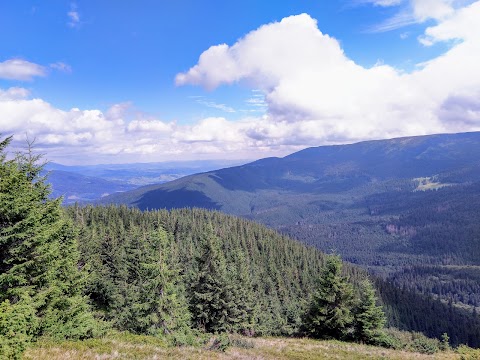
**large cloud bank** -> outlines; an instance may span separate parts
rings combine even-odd
[[[409,135],[476,130],[480,130],[480,66],[480,1],[455,11],[432,7],[434,18],[442,18],[438,25],[428,28],[420,40],[427,46],[442,41],[452,41],[452,48],[443,55],[420,66],[416,71],[405,73],[387,65],[379,65],[369,68],[361,67],[346,57],[338,41],[321,32],[318,28],[316,21],[306,14],[286,18],[279,22],[264,26],[250,33],[232,46],[220,45],[211,47],[202,54],[197,65],[176,77],[177,84],[201,85],[211,89],[221,85],[244,81],[262,90],[268,105],[268,122],[262,127],[252,127],[247,134],[272,140],[310,144]],[[422,19],[427,16],[424,9],[417,9]],[[290,131],[278,131],[279,127]]]

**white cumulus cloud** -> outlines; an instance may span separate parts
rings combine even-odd
[[[258,141],[268,141],[309,145],[408,135],[475,130],[480,130],[480,123],[471,116],[465,121],[465,111],[459,111],[456,118],[451,112],[459,107],[448,106],[448,116],[443,116],[446,104],[467,96],[468,101],[463,101],[462,105],[475,107],[475,97],[468,95],[480,92],[480,28],[480,1],[454,11],[446,0],[428,17],[437,19],[437,25],[427,28],[424,41],[435,42],[455,39],[462,40],[441,56],[423,64],[416,71],[405,73],[383,63],[369,68],[362,67],[347,57],[338,41],[320,31],[315,20],[306,14],[286,18],[281,21],[263,26],[247,35],[231,46],[223,45],[213,46],[201,54],[198,63],[186,72],[176,75],[177,85],[189,84],[200,85],[210,89],[226,84],[244,82],[263,91],[268,109],[266,119],[249,128],[244,134]],[[427,16],[419,10],[418,16]]]

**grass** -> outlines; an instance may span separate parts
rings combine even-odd
[[[231,346],[224,352],[208,349],[212,339],[203,346],[190,346],[172,347],[165,339],[145,336],[139,336],[127,334],[113,334],[103,338],[80,341],[51,342],[47,340],[40,341],[26,351],[23,359],[48,360],[99,360],[122,359],[206,359],[218,360],[229,359],[245,360],[249,359],[282,360],[344,359],[358,360],[365,359],[454,359],[480,359],[480,351],[465,348],[463,354],[453,351],[441,352],[431,355],[387,349],[378,347],[335,341],[319,341],[308,339],[276,338],[250,338],[236,337]]]

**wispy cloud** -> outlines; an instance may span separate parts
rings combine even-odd
[[[5,101],[18,100],[25,99],[30,95],[30,91],[27,89],[19,87],[12,87],[3,91],[0,87],[0,101]]]
[[[50,64],[50,68],[63,72],[67,73],[71,73],[72,71],[72,70],[71,66],[63,62],[58,62]]]
[[[69,27],[74,28],[79,27],[81,23],[80,19],[80,15],[78,11],[77,10],[77,5],[74,3],[72,3],[70,9],[71,10],[67,12],[68,19],[69,19],[68,23],[67,23]]]
[[[476,0],[388,0],[358,0],[354,2],[358,5],[370,4],[375,6],[392,7],[398,7],[399,9],[395,15],[378,24],[369,27],[366,31],[374,33],[385,32],[398,29],[407,26],[415,24],[423,23],[431,19],[438,21],[442,21],[454,15],[457,10],[465,6],[474,2]]]
[[[43,66],[21,59],[10,59],[0,63],[0,79],[30,81],[35,77],[41,77],[46,76],[46,70]]]
[[[391,31],[394,30],[417,23],[418,21],[410,11],[405,10],[398,13],[392,17],[387,19],[383,22],[369,27],[366,31],[367,32],[375,33]]]
[[[191,98],[194,98],[196,103],[200,104],[207,107],[212,108],[223,111],[229,113],[235,113],[236,111],[235,109],[225,104],[217,103],[214,101],[208,100],[206,99],[202,96],[194,96]]]
[[[253,89],[251,97],[244,101],[248,108],[249,109],[243,110],[241,111],[245,112],[264,112],[268,109],[268,105],[265,101],[265,97],[264,93],[260,90]]]

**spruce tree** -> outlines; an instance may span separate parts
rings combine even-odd
[[[232,288],[227,279],[227,272],[226,261],[221,249],[219,241],[213,232],[211,224],[209,224],[202,237],[201,241],[202,251],[197,259],[198,265],[198,271],[194,276],[192,288],[190,290],[190,307],[194,322],[198,328],[204,331],[213,333],[228,332],[233,330],[237,311],[234,301]]]
[[[385,315],[381,307],[376,305],[377,299],[375,295],[375,290],[371,282],[367,279],[366,279],[360,283],[359,292],[359,299],[354,311],[354,336],[355,340],[365,343],[373,344],[377,343],[382,335],[382,330],[386,321]]]
[[[352,330],[353,316],[351,311],[353,302],[353,287],[342,274],[342,264],[341,259],[337,256],[329,256],[323,269],[316,289],[313,294],[308,310],[304,316],[303,326],[305,334],[314,338],[333,339],[343,339],[348,338]]]
[[[25,306],[30,306],[36,317],[35,321],[29,322],[28,327],[37,324],[34,335],[45,335],[61,338],[83,338],[93,335],[96,325],[82,292],[85,277],[79,269],[79,256],[76,243],[75,233],[69,221],[65,219],[61,207],[61,199],[49,199],[50,189],[42,175],[43,166],[39,164],[41,157],[33,154],[31,147],[24,153],[18,153],[12,160],[7,160],[6,148],[12,138],[8,138],[0,142],[0,302],[8,301],[12,307],[28,298]],[[33,329],[28,329],[26,333],[31,333]]]
[[[229,278],[228,280],[232,287],[233,296],[233,300],[236,305],[235,307],[234,322],[233,328],[235,332],[238,332],[248,336],[254,335],[255,331],[255,306],[252,280],[250,274],[247,258],[241,250],[237,250],[234,254],[234,263],[230,264],[229,269]]]
[[[134,313],[131,329],[144,334],[164,334],[186,329],[189,325],[190,316],[186,300],[180,285],[180,275],[175,265],[167,263],[170,256],[171,250],[167,234],[162,227],[143,235],[140,241],[133,242],[130,251],[134,251],[133,256],[127,265],[136,270],[133,280],[134,288],[138,292],[133,301],[127,301],[132,308]]]

